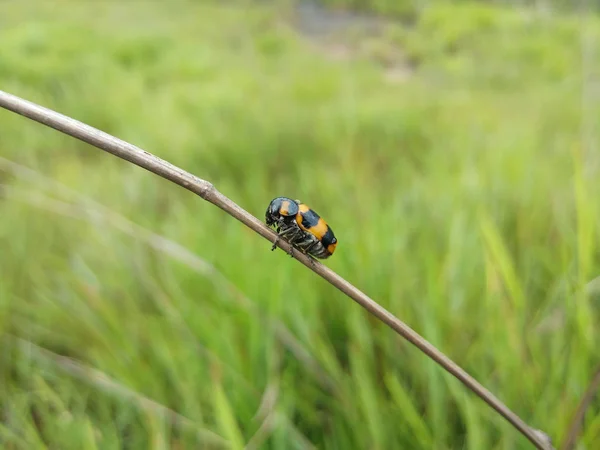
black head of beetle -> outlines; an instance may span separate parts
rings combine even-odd
[[[298,204],[296,201],[286,197],[277,197],[271,201],[266,211],[265,217],[267,225],[271,226],[276,222],[290,220],[294,220],[299,210]]]

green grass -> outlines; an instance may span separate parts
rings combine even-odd
[[[350,59],[334,60],[325,44],[307,41],[288,25],[291,9],[196,2],[21,2],[0,2],[0,88],[62,112],[139,146],[215,184],[219,190],[261,219],[271,198],[284,194],[307,202],[331,224],[340,242],[336,253],[326,264],[389,309],[467,370],[529,424],[548,432],[559,445],[598,361],[599,296],[585,295],[583,287],[600,273],[598,211],[597,98],[582,92],[581,31],[593,42],[600,38],[600,21],[466,3],[435,5],[423,10],[411,27],[389,24],[379,36],[350,35]],[[475,395],[326,282],[210,204],[149,173],[66,136],[11,113],[0,111],[0,417],[0,442],[5,449],[241,448],[251,441],[258,448],[389,449],[527,449],[531,445]],[[600,439],[600,404],[596,401],[587,414],[581,441],[589,448]],[[388,76],[398,66],[410,72],[403,82]],[[598,49],[595,45],[588,70],[598,72]],[[76,366],[56,355],[72,357],[84,366]],[[182,246],[166,247],[160,236]],[[33,174],[4,160],[34,169]]]

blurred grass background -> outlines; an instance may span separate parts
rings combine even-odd
[[[260,219],[272,197],[284,195],[305,200],[331,224],[340,242],[336,254],[325,263],[385,306],[467,370],[528,423],[549,433],[557,445],[565,438],[571,417],[598,364],[599,298],[592,289],[600,268],[598,253],[598,131],[600,108],[594,81],[600,67],[600,23],[597,16],[566,11],[556,2],[345,2],[383,15],[327,11],[306,2],[190,2],[43,1],[0,2],[0,88],[61,112],[139,146],[207,180]],[[80,142],[6,111],[0,111],[0,444],[7,449],[185,449],[191,448],[354,449],[526,449],[531,445],[477,397],[335,289],[221,211],[168,182]],[[600,402],[596,400],[587,414],[578,449],[591,448],[600,441]]]

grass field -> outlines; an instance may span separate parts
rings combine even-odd
[[[218,189],[261,219],[271,198],[282,195],[303,199],[328,220],[340,241],[336,254],[325,263],[390,310],[468,371],[530,425],[550,434],[556,446],[564,440],[573,414],[599,362],[598,331],[600,300],[592,282],[599,273],[599,94],[592,78],[600,71],[599,19],[469,3],[431,3],[410,25],[391,22],[367,31],[352,27],[329,38],[297,32],[291,7],[210,2],[32,2],[0,2],[0,88],[64,113],[139,146],[215,184]],[[2,449],[307,449],[528,449],[532,446],[491,409],[448,374],[326,282],[215,207],[160,178],[69,137],[8,112],[0,110],[0,442]],[[600,440],[600,400],[588,409],[578,449],[592,449]]]

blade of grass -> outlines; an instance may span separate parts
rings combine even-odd
[[[590,384],[586,390],[574,414],[571,424],[568,429],[569,430],[562,446],[561,447],[562,450],[572,450],[574,449],[579,435],[583,426],[585,415],[593,400],[597,395],[598,391],[600,388],[600,366],[595,369],[595,374]]]
[[[243,434],[238,425],[231,405],[224,391],[222,386],[219,382],[215,382],[213,397],[214,405],[216,412],[216,418],[223,435],[229,442],[232,449],[237,450],[242,450],[244,447],[244,441]]]
[[[402,411],[402,415],[412,429],[415,439],[419,443],[422,448],[432,448],[433,440],[431,434],[421,416],[415,408],[412,400],[400,382],[392,375],[388,373],[385,377],[384,382],[398,408]]]
[[[585,286],[588,282],[592,269],[593,259],[595,252],[595,232],[596,226],[593,208],[595,201],[590,196],[587,189],[581,152],[575,147],[573,151],[574,167],[574,190],[576,206],[577,224],[577,261],[579,286]],[[593,316],[589,302],[589,298],[585,290],[579,288],[576,298],[576,319],[579,333],[589,348],[593,348],[594,342],[593,324],[591,320]]]

